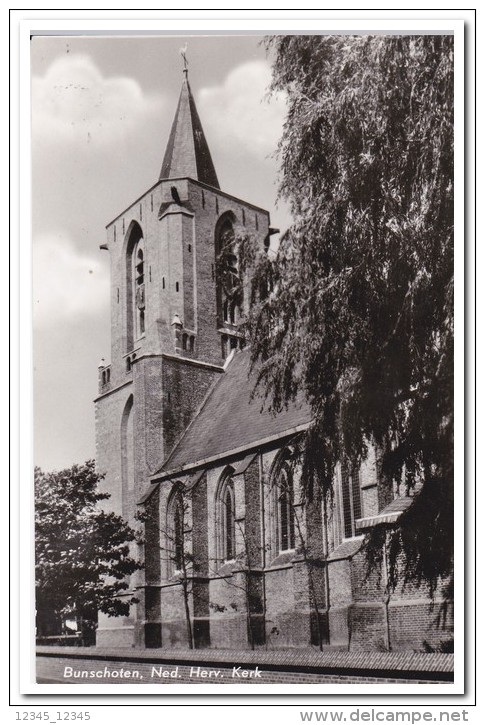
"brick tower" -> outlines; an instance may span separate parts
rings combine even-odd
[[[96,451],[98,470],[106,474],[102,487],[111,495],[106,505],[133,524],[137,501],[149,482],[149,476],[159,469],[175,443],[189,424],[210,386],[223,370],[224,362],[232,348],[244,344],[237,325],[244,301],[230,281],[237,272],[237,257],[232,242],[240,232],[251,234],[263,247],[270,233],[268,212],[221,191],[208,146],[191,91],[185,69],[181,92],[163,161],[159,180],[107,225],[107,243],[100,248],[109,251],[111,268],[111,363],[99,365],[99,394],[96,400]],[[130,617],[114,619],[99,615],[98,645],[131,646],[139,641],[144,615],[143,594],[145,577],[141,572],[131,583],[141,601]],[[224,248],[227,270],[221,274],[220,253]]]

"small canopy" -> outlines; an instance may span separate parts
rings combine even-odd
[[[392,501],[392,502],[376,515],[356,520],[356,530],[363,532],[378,525],[387,524],[394,524],[410,506],[414,499],[409,496],[403,496]]]

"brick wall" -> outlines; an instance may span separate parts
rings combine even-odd
[[[382,651],[389,645],[398,650],[423,649],[425,640],[432,647],[449,637],[449,632],[436,629],[425,591],[412,587],[404,593],[394,592],[386,609],[387,596],[380,570],[369,571],[361,537],[346,541],[332,553],[328,566],[330,608],[327,612],[326,569],[322,556],[323,546],[321,505],[317,498],[305,509],[298,507],[298,515],[303,518],[304,548],[298,540],[296,550],[276,553],[274,517],[276,513],[268,473],[275,458],[275,451],[253,458],[244,471],[234,476],[237,536],[235,562],[221,562],[217,557],[215,504],[219,483],[228,466],[222,465],[209,469],[192,491],[192,542],[199,581],[193,603],[195,620],[203,631],[202,646],[221,647],[231,643],[242,648],[249,648],[247,610],[249,604],[252,625],[259,641],[274,649],[290,646],[303,647],[326,642],[328,628],[331,644],[357,651]],[[179,638],[173,634],[178,607],[162,595],[162,619],[169,620],[172,631],[169,641],[178,646]],[[252,562],[249,573],[244,566],[246,548],[250,551]],[[266,478],[262,488],[260,479],[260,466]],[[179,629],[183,618],[178,613]]]
[[[110,494],[108,501],[101,503],[107,510],[111,510],[122,516],[122,467],[121,444],[121,424],[123,412],[133,389],[131,378],[127,384],[96,401],[95,409],[96,431],[96,463],[98,471],[107,475],[100,485],[100,489]]]
[[[449,618],[444,629],[438,626],[438,619],[440,612],[440,601],[431,607],[428,601],[405,601],[391,600],[389,608],[390,635],[391,647],[396,650],[403,650],[415,648],[418,640],[422,650],[425,646],[425,642],[431,647],[436,648],[445,643],[452,637],[453,618]]]
[[[363,601],[367,602],[378,601],[382,601],[384,594],[384,583],[380,567],[376,567],[369,569],[367,562],[365,551],[361,549],[351,558],[351,571],[352,597],[353,601]]]
[[[135,489],[136,501],[140,498],[148,484],[148,476],[163,462],[164,452],[163,430],[162,423],[162,376],[163,362],[161,358],[144,358],[138,360],[133,367],[134,424],[135,452]]]
[[[295,609],[295,594],[293,568],[290,564],[282,568],[276,568],[268,570],[265,575],[267,636],[269,645],[273,647],[292,646],[305,646],[308,642],[307,637],[302,641],[300,637],[300,619]]]
[[[207,366],[192,364],[187,361],[170,358],[164,358],[163,363],[160,367],[159,383],[163,390],[163,394],[157,399],[157,406],[159,413],[158,432],[163,438],[164,450],[168,453],[180,437],[189,424],[196,410],[201,403],[209,388],[221,371]]]
[[[244,584],[244,579],[241,572],[237,573],[235,565],[227,565],[220,568],[216,576],[212,575],[209,586],[210,606],[210,639],[212,647],[221,648],[226,647],[228,642],[234,643],[234,647],[247,648],[248,642],[246,611],[246,598]]]
[[[162,540],[163,534],[160,527],[160,490],[156,489],[154,493],[149,498],[145,506],[145,510],[144,547],[145,580],[148,585],[152,584],[159,585],[162,576],[161,567],[162,558],[166,558],[167,554],[163,549],[164,543]]]
[[[361,603],[349,606],[349,638],[351,651],[384,651],[387,649],[386,618],[386,613],[384,603],[378,603],[365,605]]]
[[[261,493],[259,465],[259,456],[256,456],[243,475],[242,487],[244,491],[245,499],[244,523],[245,537],[248,558],[250,567],[260,567],[262,563],[263,546],[261,526]]]

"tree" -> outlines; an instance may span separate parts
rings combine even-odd
[[[293,36],[274,36],[265,41],[274,58],[271,90],[287,96],[287,116],[278,150],[281,163],[280,196],[289,203],[294,221],[282,238],[277,254],[247,250],[243,256],[253,267],[251,303],[246,329],[258,382],[276,413],[303,390],[315,416],[307,435],[303,467],[308,496],[316,484],[324,496],[331,490],[336,464],[358,465],[372,444],[380,454],[382,480],[390,487],[393,481],[408,490],[423,486],[388,541],[391,580],[395,583],[398,576],[427,583],[433,593],[441,580],[451,577],[453,553],[453,36]],[[371,557],[382,551],[384,533],[377,528],[368,540]]]
[[[104,477],[96,472],[94,460],[59,472],[45,473],[39,468],[35,468],[35,543],[36,565],[36,601],[38,634],[58,634],[61,621],[73,616],[84,629],[94,631],[98,610],[112,616],[128,615],[130,605],[138,601],[132,596],[119,597],[130,588],[126,578],[142,566],[130,556],[130,543],[135,540],[136,534],[120,516],[100,509],[98,503],[109,498],[108,494],[99,492],[98,485]]]

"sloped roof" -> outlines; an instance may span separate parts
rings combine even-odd
[[[335,561],[350,558],[354,556],[359,550],[363,544],[363,537],[358,537],[360,538],[355,538],[344,541],[335,549],[330,553],[328,557],[328,561]]]
[[[254,375],[249,376],[250,361],[248,349],[236,353],[207,396],[201,408],[181,439],[164,463],[159,473],[179,470],[209,460],[213,460],[233,452],[245,450],[279,436],[288,435],[307,425],[311,419],[311,412],[302,395],[285,410],[275,416],[266,409],[261,410],[263,402],[261,397],[252,397],[255,381]]]
[[[359,530],[364,530],[382,524],[390,524],[395,523],[410,506],[414,500],[414,496],[402,496],[395,499],[391,502],[381,511],[376,515],[356,520],[356,528]]]
[[[183,82],[178,104],[165,153],[160,174],[160,179],[180,178],[189,177],[213,187],[219,189],[219,184],[209,149],[188,81],[186,76]]]

